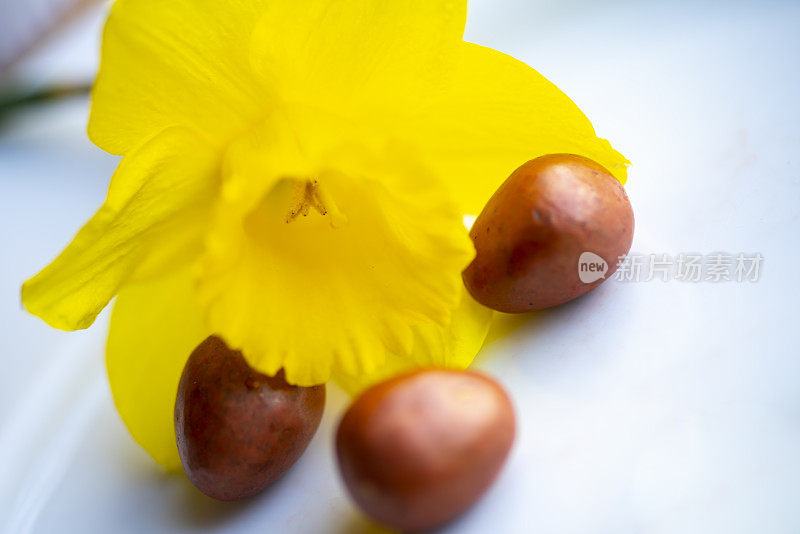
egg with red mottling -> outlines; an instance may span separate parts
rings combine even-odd
[[[373,386],[353,402],[341,420],[336,437],[338,463],[344,482],[352,497],[364,512],[378,522],[400,530],[425,530],[442,525],[465,511],[485,493],[500,471],[512,446],[515,434],[515,417],[510,397],[496,381],[481,373],[440,369],[426,369],[399,376]]]
[[[210,497],[227,501],[243,499],[259,493],[286,472],[303,454],[320,423],[325,403],[325,386],[301,387],[287,384],[282,370],[273,377],[257,372],[248,365],[241,352],[230,349],[219,337],[211,336],[198,346],[189,357],[181,377],[175,407],[175,426],[178,450],[183,468],[190,481],[201,491]]]
[[[551,307],[570,301],[594,289],[615,272],[620,259],[630,251],[634,228],[634,216],[627,194],[618,180],[607,170],[592,160],[579,156],[567,154],[553,154],[532,160],[519,167],[497,190],[475,221],[470,232],[476,251],[476,257],[463,273],[463,279],[470,294],[479,302],[490,308],[503,312],[517,313]]]

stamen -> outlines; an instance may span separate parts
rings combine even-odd
[[[292,184],[293,188],[293,199],[291,205],[291,207],[286,216],[286,222],[288,223],[296,219],[301,212],[305,203],[307,186],[307,182],[299,180],[293,180]]]
[[[311,180],[295,180],[293,196],[291,207],[286,216],[286,223],[294,221],[301,213],[304,217],[309,214],[312,207],[322,215],[329,215],[331,227],[335,228],[339,228],[347,224],[347,218],[338,208],[333,199],[324,186],[317,179]]]
[[[326,208],[324,212],[320,211],[323,215],[327,213],[330,217],[330,224],[332,228],[340,228],[346,225],[348,221],[348,219],[346,215],[340,211],[333,198],[329,193],[326,187],[319,183],[316,188],[316,197],[320,205]]]

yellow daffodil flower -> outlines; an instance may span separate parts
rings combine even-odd
[[[521,163],[545,153],[566,152],[590,156],[624,180],[626,160],[595,134],[589,121],[565,95],[530,67],[506,55],[462,40],[467,8],[465,0],[117,0],[105,26],[100,69],[93,92],[88,135],[97,146],[123,158],[110,183],[107,200],[58,258],[22,287],[25,307],[58,329],[88,328],[102,309],[116,296],[107,348],[107,367],[115,402],[132,435],[162,466],[179,467],[171,416],[179,375],[191,349],[213,332],[243,352],[252,366],[270,375],[283,367],[289,382],[311,386],[334,376],[351,389],[412,365],[437,364],[466,368],[483,342],[491,314],[465,294],[460,273],[475,254],[461,218],[479,212],[497,186]]]

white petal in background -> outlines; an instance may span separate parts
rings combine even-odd
[[[557,309],[532,315],[522,327],[487,347],[476,364],[498,376],[510,389],[518,410],[519,437],[507,468],[484,500],[444,532],[637,533],[799,533],[800,529],[800,331],[797,327],[800,291],[800,100],[800,4],[794,1],[588,1],[474,0],[466,37],[525,59],[565,90],[591,117],[600,135],[609,138],[634,162],[628,188],[638,222],[633,250],[643,253],[761,253],[765,261],[757,283],[618,282],[612,279],[591,295]],[[127,435],[113,410],[102,367],[103,322],[87,333],[56,333],[19,309],[18,284],[54,255],[98,204],[115,161],[85,141],[86,100],[78,99],[18,114],[0,126],[0,527],[14,533],[87,532],[358,532],[371,530],[343,493],[333,462],[332,437],[346,400],[331,388],[325,421],[304,457],[279,483],[255,500],[241,505],[218,504],[200,495],[182,478],[163,478]],[[40,83],[93,72],[101,17],[94,10],[14,69],[15,76]]]

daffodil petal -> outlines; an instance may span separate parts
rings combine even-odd
[[[414,344],[410,355],[404,356],[395,352],[387,354],[384,362],[371,373],[349,374],[339,371],[334,372],[332,379],[349,394],[355,395],[371,385],[395,375],[416,368],[434,366],[463,370],[470,365],[483,344],[489,330],[494,311],[478,304],[464,288],[459,306],[453,311],[451,322],[446,326],[430,323],[413,326]]]
[[[260,85],[252,75],[249,63],[249,49],[252,30],[267,1],[239,0],[221,2],[214,0],[117,0],[113,5],[104,30],[99,73],[93,91],[88,134],[93,142],[108,152],[122,154],[163,129],[174,126],[190,128],[213,144],[224,143],[229,137],[242,129],[271,102],[270,88]]]
[[[106,202],[53,262],[22,286],[22,301],[28,311],[40,317],[53,327],[66,330],[87,328],[118,291],[123,284],[133,279],[156,275],[164,269],[172,269],[199,252],[216,183],[216,156],[212,149],[184,130],[169,128],[123,158],[111,181]]]
[[[421,86],[429,91],[442,80],[441,72],[447,70],[462,38],[466,20],[467,0],[350,0],[346,1],[326,0],[276,0],[266,5],[254,33],[251,53],[253,68],[267,85],[277,87],[286,102],[312,103],[323,109],[337,110],[344,116],[358,116],[366,121],[387,117],[387,109],[407,111],[417,105]]]
[[[420,367],[413,359],[390,352],[386,354],[382,363],[371,372],[367,373],[353,374],[347,373],[340,370],[332,371],[331,380],[347,393],[354,397],[358,395],[364,390],[377,383],[416,368]]]
[[[106,352],[107,371],[114,402],[121,417],[134,439],[161,465],[171,471],[180,469],[174,430],[174,406],[179,379],[186,361],[194,348],[211,333],[204,326],[202,311],[195,301],[194,282],[190,274],[191,269],[187,267],[161,278],[127,286],[122,290],[114,303]]]
[[[591,123],[575,104],[553,84],[526,64],[498,51],[470,43],[462,43],[459,59],[454,70],[448,73],[449,83],[444,91],[432,93],[428,111],[421,115],[410,115],[397,127],[405,130],[402,136],[416,140],[429,157],[427,162],[434,171],[452,180],[456,186],[454,191],[465,213],[478,214],[499,185],[519,166],[529,160],[548,153],[573,153],[589,157],[604,166],[624,183],[628,161],[605,140],[597,137]]]
[[[434,365],[459,369],[465,369],[471,364],[487,336],[494,312],[474,300],[464,287],[460,303],[453,313],[451,323],[445,327],[430,323],[414,326],[415,340],[412,357],[419,366]]]

